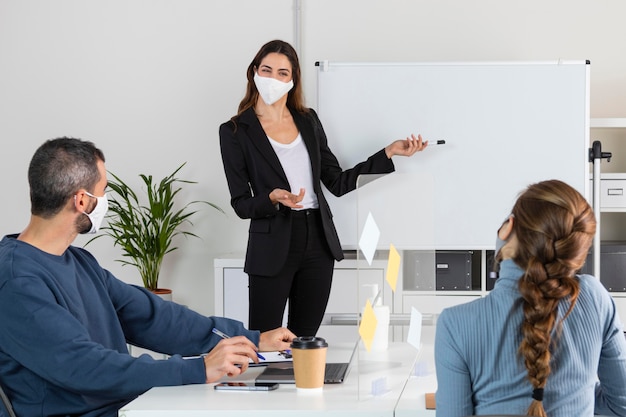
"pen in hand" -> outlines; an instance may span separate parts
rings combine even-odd
[[[217,335],[223,339],[228,339],[231,337],[218,329],[213,327],[212,332]],[[257,352],[257,357],[262,360],[265,360],[265,356],[264,358],[260,353]]]

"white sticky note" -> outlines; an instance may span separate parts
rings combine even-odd
[[[413,306],[411,310],[411,315],[409,329],[407,337],[407,342],[419,350],[421,341],[422,318],[422,314],[416,309]]]
[[[359,247],[366,259],[369,265],[371,265],[376,249],[379,239],[380,235],[380,231],[371,213],[369,211],[359,242]]]

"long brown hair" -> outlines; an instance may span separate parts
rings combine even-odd
[[[518,241],[518,247],[513,261],[525,270],[519,282],[519,289],[523,299],[524,320],[521,326],[523,338],[518,350],[524,361],[534,391],[527,415],[532,416],[547,417],[542,401],[543,391],[550,372],[551,351],[556,348],[556,340],[552,340],[553,330],[559,330],[563,320],[568,316],[574,307],[579,293],[579,284],[575,274],[584,264],[596,230],[596,220],[592,208],[580,193],[562,181],[551,180],[530,185],[519,197],[512,210],[514,218],[513,231]],[[557,308],[562,301],[569,304],[566,314],[557,323]]]
[[[262,60],[270,53],[278,53],[287,57],[292,67],[292,78],[294,86],[288,93],[287,104],[288,107],[302,113],[308,112],[308,108],[305,108],[303,90],[301,80],[301,71],[298,57],[294,48],[288,43],[281,40],[273,40],[262,46],[249,65],[246,73],[248,82],[245,95],[239,105],[237,114],[233,120],[242,113],[256,104],[259,94],[254,81],[255,70],[260,66]]]

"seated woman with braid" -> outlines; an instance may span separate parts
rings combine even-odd
[[[591,416],[595,414],[626,416],[626,341],[613,299],[597,278],[589,275],[576,275],[585,262],[596,228],[595,216],[587,201],[573,188],[557,179],[531,185],[520,195],[508,217],[498,231],[496,245],[496,271],[500,274],[493,290],[484,298],[443,310],[437,322],[435,345],[436,370],[439,389],[436,394],[437,417],[501,414],[559,417]]]

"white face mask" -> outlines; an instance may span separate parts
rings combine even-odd
[[[272,105],[280,99],[293,88],[293,80],[286,83],[270,77],[262,77],[255,73],[254,77],[254,81],[258,91],[264,102],[268,105]]]
[[[91,213],[83,212],[83,214],[87,215],[91,222],[91,226],[90,230],[85,233],[88,234],[93,234],[97,233],[100,227],[108,209],[108,201],[106,193],[100,197],[95,196],[87,192],[85,193],[91,197],[96,198],[97,202],[95,207]]]

